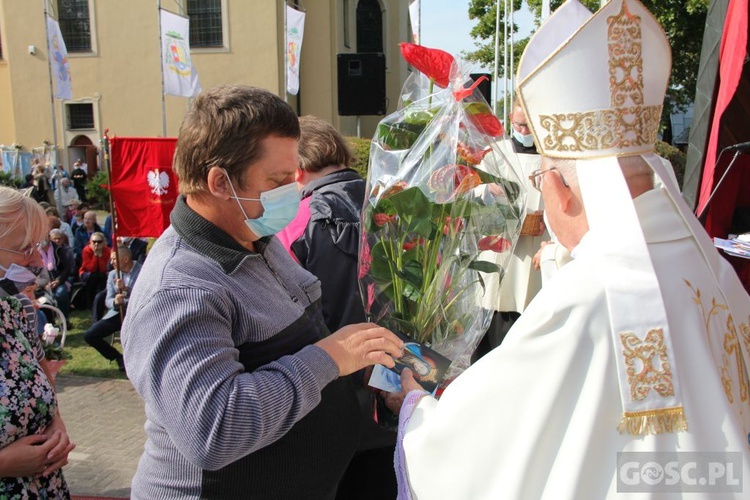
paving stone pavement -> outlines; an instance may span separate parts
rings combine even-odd
[[[69,456],[69,463],[63,470],[72,495],[129,498],[131,480],[136,470],[145,440],[144,425],[145,421],[144,404],[128,380],[112,380],[65,375],[57,375],[56,387],[60,408],[69,435],[77,447]]]

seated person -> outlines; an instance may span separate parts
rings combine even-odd
[[[49,243],[42,242],[40,249],[44,263],[50,275],[50,289],[55,299],[56,305],[64,315],[67,321],[69,318],[72,281],[75,275],[75,260],[72,249],[66,242],[66,235],[59,229],[52,229],[49,234]]]
[[[148,243],[141,238],[127,237],[118,237],[118,246],[126,246],[131,252],[133,261],[143,264],[147,254]]]
[[[83,250],[89,242],[92,235],[96,232],[102,233],[102,229],[97,222],[97,216],[95,212],[89,210],[83,215],[82,224],[77,227],[74,231],[74,237],[73,248],[76,256],[77,262],[81,262]],[[81,209],[79,207],[79,214]]]
[[[133,261],[130,250],[125,247],[121,246],[116,250],[119,257],[119,271],[120,277],[118,278],[118,266],[114,251],[111,255],[111,262],[114,269],[108,274],[106,297],[105,302],[107,311],[102,318],[94,323],[85,333],[84,337],[87,343],[93,347],[108,360],[117,362],[119,370],[125,372],[125,366],[122,354],[104,339],[120,330],[128,299],[131,290],[136,281],[141,268],[140,264]]]
[[[86,304],[90,309],[97,293],[105,287],[111,250],[106,245],[105,236],[100,232],[94,232],[91,237],[89,244],[84,247],[82,254],[82,262],[79,272],[79,276],[84,285],[87,300]]]

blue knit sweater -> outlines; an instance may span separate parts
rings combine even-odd
[[[242,498],[332,498],[339,480],[358,444],[357,403],[349,380],[337,379],[338,369],[332,359],[313,343],[329,332],[322,321],[319,280],[294,263],[274,237],[257,241],[258,253],[249,252],[225,233],[190,209],[182,197],[171,215],[171,225],[154,245],[135,285],[121,335],[128,374],[145,403],[147,441],[132,486],[132,499]]]

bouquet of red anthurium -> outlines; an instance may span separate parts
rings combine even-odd
[[[400,47],[404,57],[417,71],[406,80],[398,110],[380,121],[371,146],[367,193],[363,210],[363,228],[360,252],[360,284],[366,311],[373,321],[425,344],[452,361],[446,376],[449,380],[468,367],[470,357],[489,325],[493,311],[482,307],[487,274],[502,273],[520,231],[525,198],[519,176],[496,146],[504,130],[472,80],[449,53],[404,42]],[[506,259],[481,260],[481,254],[491,251],[506,255]]]

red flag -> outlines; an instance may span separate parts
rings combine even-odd
[[[177,178],[172,169],[172,164],[177,138],[135,138],[115,137],[110,140],[111,158],[111,175],[110,186],[116,212],[117,228],[117,235],[128,237],[158,237],[170,225],[169,216],[178,197]]]

